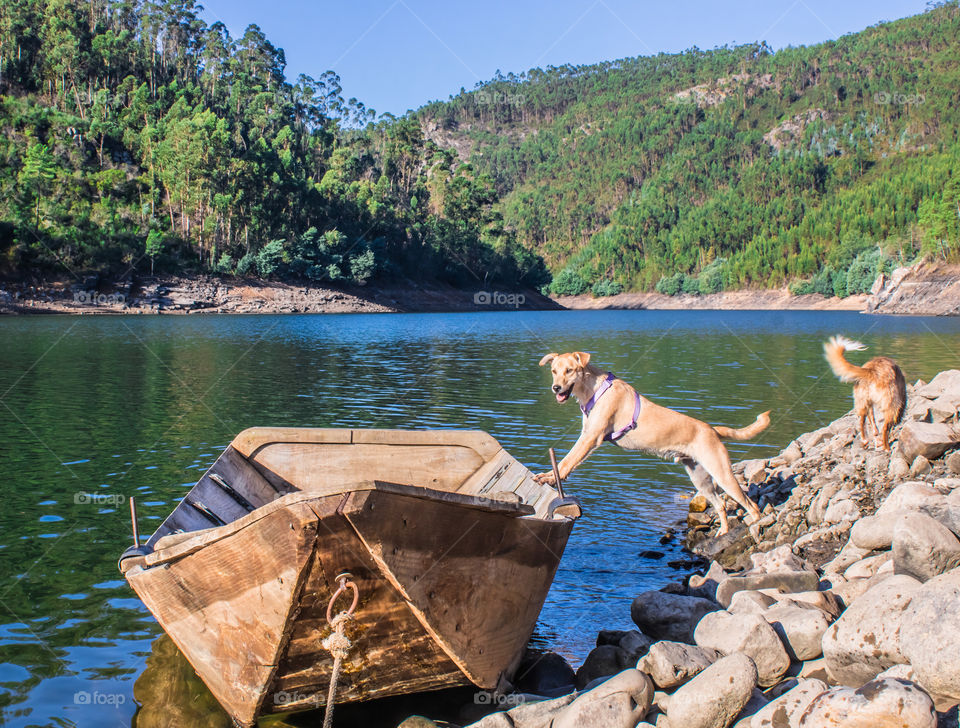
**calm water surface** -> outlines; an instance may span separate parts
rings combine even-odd
[[[407,428],[478,428],[488,431],[534,471],[546,469],[549,446],[565,453],[580,430],[576,403],[556,404],[538,359],[549,351],[584,350],[654,400],[717,424],[746,425],[762,410],[773,409],[773,424],[756,442],[730,444],[733,458],[770,456],[797,435],[835,419],[850,407],[850,390],[828,374],[820,344],[830,334],[843,332],[900,361],[910,381],[960,365],[960,320],[899,318],[816,312],[597,312],[207,317],[25,317],[0,319],[0,725],[104,726],[225,725],[224,716],[140,602],[118,574],[117,557],[130,541],[126,497],[137,495],[143,531],[150,534],[236,433],[252,425]],[[539,622],[535,640],[579,663],[601,628],[630,628],[629,600],[641,590],[658,587],[678,573],[667,563],[683,557],[676,543],[660,544],[663,532],[683,516],[691,487],[678,466],[604,445],[573,475],[565,487],[585,504]],[[637,556],[651,549],[665,554],[660,559]]]

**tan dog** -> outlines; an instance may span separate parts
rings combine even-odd
[[[721,521],[720,536],[729,530],[725,506],[716,485],[720,486],[733,500],[747,511],[751,521],[760,518],[760,510],[745,494],[732,471],[730,458],[720,438],[745,440],[756,436],[769,425],[769,412],[762,413],[752,425],[739,429],[711,426],[699,420],[658,405],[644,398],[625,382],[590,364],[590,354],[583,351],[563,354],[551,353],[541,358],[540,367],[550,363],[553,377],[552,389],[558,402],[563,403],[572,395],[579,401],[584,414],[581,434],[575,445],[559,464],[560,479],[564,479],[600,445],[608,439],[626,450],[642,450],[664,458],[671,457],[684,466],[695,487],[715,508]],[[553,472],[535,475],[537,482],[555,484]]]
[[[906,400],[906,384],[902,370],[891,358],[880,356],[872,358],[862,366],[854,365],[845,359],[844,352],[848,350],[863,350],[867,348],[860,342],[853,341],[842,336],[834,336],[824,344],[825,356],[834,374],[843,382],[852,382],[856,414],[859,419],[860,438],[863,445],[868,446],[864,421],[869,418],[876,446],[889,451],[889,432],[902,416]],[[882,411],[883,421],[882,433],[877,425],[874,410],[878,408]]]

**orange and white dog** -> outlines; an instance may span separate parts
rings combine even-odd
[[[860,342],[841,336],[834,336],[824,344],[825,356],[834,374],[843,382],[852,382],[856,415],[859,419],[859,429],[861,441],[864,446],[868,445],[864,420],[869,419],[876,447],[889,451],[889,432],[902,417],[906,401],[906,385],[903,372],[893,359],[881,356],[874,357],[860,367],[847,361],[844,355],[844,351],[863,350],[868,348]],[[880,410],[883,420],[882,430],[878,428],[875,415],[876,408]]]
[[[610,441],[624,449],[645,451],[664,458],[670,457],[683,464],[696,489],[715,507],[721,522],[720,536],[729,530],[726,509],[717,485],[748,513],[750,523],[761,515],[756,504],[747,497],[732,471],[730,457],[720,438],[743,440],[754,438],[769,425],[769,412],[761,413],[752,425],[739,429],[711,425],[686,415],[655,404],[638,393],[626,382],[590,364],[590,354],[582,351],[562,354],[552,353],[541,358],[540,366],[551,365],[553,391],[559,403],[563,403],[572,395],[577,399],[583,412],[582,431],[576,443],[559,464],[559,474],[562,481],[603,442]],[[535,475],[537,482],[556,484],[553,472]]]

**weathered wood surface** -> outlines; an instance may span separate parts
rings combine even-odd
[[[472,683],[489,689],[512,673],[532,632],[574,521],[544,517],[557,492],[534,482],[531,473],[486,433],[455,431],[369,431],[255,427],[240,434],[148,542],[148,554],[123,559],[121,570],[221,703],[242,723],[250,724],[260,714],[318,707],[324,703],[333,661],[319,643],[330,632],[324,615],[339,572],[350,571],[362,594],[355,619],[347,629],[355,645],[345,665],[337,700],[349,701]],[[216,526],[189,502],[201,503],[227,525]],[[239,499],[214,482],[216,473],[239,492]]]

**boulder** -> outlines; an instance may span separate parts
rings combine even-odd
[[[790,666],[790,659],[779,637],[773,628],[762,616],[754,614],[733,614],[723,611],[706,614],[696,627],[695,638],[698,646],[715,650],[724,655],[742,653],[751,658],[757,669],[759,685],[766,687],[775,684]]]
[[[735,614],[746,614],[750,613],[761,614],[769,607],[776,603],[776,599],[773,597],[760,591],[752,590],[746,590],[737,592],[732,595],[728,609],[729,612]]]
[[[930,516],[917,512],[907,512],[899,518],[894,528],[892,547],[894,570],[896,574],[906,574],[922,581],[947,572],[960,565],[960,542],[948,528]]]
[[[790,443],[786,449],[779,456],[785,465],[792,465],[803,457],[803,454],[799,446],[796,441]]]
[[[895,481],[904,478],[909,474],[910,468],[910,464],[900,452],[895,452],[890,458],[887,474],[890,479]]]
[[[904,510],[897,510],[862,518],[853,525],[850,534],[851,541],[858,547],[868,551],[873,550],[887,550],[891,548],[894,527],[901,516],[910,511]]]
[[[844,577],[849,580],[869,578],[875,575],[880,567],[887,561],[892,558],[890,553],[880,553],[862,559],[848,567],[844,572]]]
[[[822,647],[829,675],[834,682],[857,687],[869,681],[879,672],[895,664],[908,662],[901,650],[900,626],[902,615],[921,586],[919,581],[907,575],[895,575],[887,578],[861,595],[826,632],[822,640]]]
[[[798,728],[881,728],[885,726],[902,726],[912,728],[937,728],[937,715],[932,700],[921,688],[911,682],[888,678],[872,680],[858,689],[843,687],[834,688],[822,693],[813,700],[804,712]]]
[[[777,600],[779,604],[816,609],[822,611],[831,624],[841,614],[844,608],[835,594],[831,591],[821,591],[798,592],[787,595],[778,595]]]
[[[750,728],[798,728],[801,717],[811,702],[828,689],[827,684],[820,679],[801,679],[795,687],[772,701],[754,715],[750,724]]]
[[[507,725],[511,728],[548,728],[553,717],[574,700],[577,695],[572,693],[564,696],[548,700],[523,700],[519,705],[506,711],[507,723],[499,722],[493,722],[495,716],[503,716],[503,713],[493,714],[480,721],[479,725],[484,726],[484,720],[491,720],[490,728],[500,728],[500,726]]]
[[[744,654],[732,654],[717,661],[675,692],[670,699],[667,712],[670,725],[680,728],[728,728],[749,702],[757,683],[757,670],[752,660]]]
[[[916,395],[930,399],[935,399],[948,392],[960,392],[960,370],[944,370],[936,375],[931,382],[918,386],[915,390]]]
[[[703,576],[696,574],[690,576],[687,589],[688,595],[700,597],[714,601],[718,584],[728,578],[728,575],[718,562],[712,561],[708,570]]]
[[[549,696],[557,696],[573,691],[575,682],[575,672],[562,656],[553,652],[540,652],[529,649],[524,655],[514,677],[514,684],[517,690],[526,693]]]
[[[924,455],[917,455],[910,466],[909,475],[916,477],[932,472],[932,466],[929,460]]]
[[[745,461],[743,464],[743,474],[744,478],[748,484],[758,484],[766,481],[766,461],[759,459]]]
[[[706,599],[656,591],[647,591],[634,598],[631,608],[631,618],[642,632],[656,639],[668,640],[689,643],[694,643],[694,630],[697,624],[705,614],[719,609],[718,604]]]
[[[617,646],[626,653],[626,659],[632,665],[645,655],[654,642],[651,638],[636,630],[631,630],[624,633],[620,640],[618,641]]]
[[[930,579],[917,590],[902,617],[901,640],[903,654],[913,667],[917,682],[932,694],[945,696],[960,701],[960,607],[960,568]]]
[[[856,521],[860,516],[860,509],[853,501],[848,498],[834,499],[825,511],[823,518],[823,522],[830,524],[845,521]]]
[[[730,576],[718,586],[716,596],[717,602],[724,607],[729,606],[734,593],[744,590],[775,589],[786,593],[802,591],[808,591],[817,589],[820,580],[818,574],[814,571],[803,570],[739,575]]]
[[[650,679],[645,673],[635,669],[626,669],[593,689],[579,695],[556,715],[551,724],[552,728],[634,728],[650,709],[652,705],[654,688]]]
[[[653,644],[647,654],[636,664],[638,669],[650,675],[656,687],[662,689],[672,689],[687,682],[715,662],[719,656],[719,652],[694,645],[689,645],[677,642],[662,641]]]
[[[960,452],[952,452],[946,457],[945,462],[949,471],[955,474],[960,474]]]
[[[830,624],[824,612],[818,609],[783,605],[779,605],[770,608],[761,615],[774,628],[787,650],[791,660],[800,661],[817,658],[822,654],[821,640]]]
[[[631,665],[631,661],[626,651],[617,646],[609,645],[603,645],[592,649],[576,673],[576,679],[575,683],[578,690],[582,690],[585,686],[598,678],[608,677],[618,673]]]
[[[935,518],[941,513],[945,503],[943,495],[935,488],[926,483],[915,481],[909,481],[896,486],[887,496],[877,510],[876,515],[881,515],[897,511],[908,510],[914,510],[923,512]]]
[[[946,452],[956,447],[960,439],[960,434],[955,427],[943,423],[921,422],[908,422],[903,425],[899,437],[899,451],[907,461],[912,463],[917,457],[921,455],[929,460],[934,460],[940,457]]]

